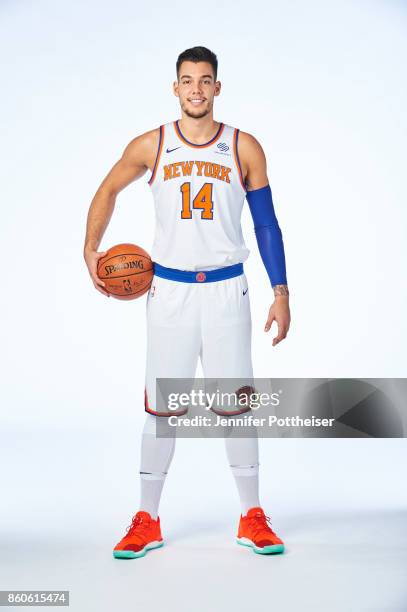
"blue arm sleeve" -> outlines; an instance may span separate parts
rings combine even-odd
[[[285,255],[282,234],[275,213],[272,198],[271,187],[268,185],[262,188],[247,192],[246,196],[254,223],[257,242],[261,257],[267,271],[272,286],[279,284],[287,285]]]

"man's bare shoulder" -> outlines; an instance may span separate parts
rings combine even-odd
[[[129,142],[124,151],[123,156],[128,159],[135,159],[139,160],[142,159],[147,166],[150,165],[151,159],[155,159],[159,142],[160,128],[155,128],[135,137]]]
[[[239,155],[247,153],[249,155],[255,154],[260,155],[265,155],[262,147],[258,140],[251,134],[243,131],[239,131],[239,137],[238,141],[239,145]]]
[[[268,183],[267,174],[267,164],[265,154],[262,147],[259,142],[252,134],[245,132],[239,132],[238,145],[238,152],[245,184],[248,190],[256,189],[262,187]]]
[[[160,132],[160,128],[158,127],[157,127],[142,134],[136,137],[134,140],[138,140],[142,143],[146,145],[153,145],[158,144]]]

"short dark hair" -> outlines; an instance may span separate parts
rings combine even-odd
[[[200,62],[206,62],[210,63],[213,69],[215,81],[217,77],[218,63],[217,56],[212,51],[205,47],[201,46],[197,46],[186,50],[181,53],[178,58],[176,63],[176,67],[177,79],[179,78],[179,72],[181,64],[185,61]]]

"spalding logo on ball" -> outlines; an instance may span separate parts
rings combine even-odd
[[[114,246],[107,251],[106,255],[99,259],[97,269],[98,277],[105,282],[105,289],[114,297],[121,300],[132,300],[140,297],[149,290],[154,274],[154,268],[153,263],[148,253],[143,249],[136,245],[128,243],[122,243]]]

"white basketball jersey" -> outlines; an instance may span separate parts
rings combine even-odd
[[[155,164],[149,182],[154,198],[156,217],[155,236],[151,254],[152,260],[164,266],[184,270],[209,270],[244,262],[249,255],[243,236],[240,222],[242,209],[246,194],[237,150],[238,130],[222,123],[214,137],[207,143],[200,145],[189,142],[182,134],[177,121],[160,126],[160,140]]]

